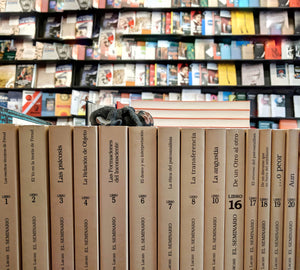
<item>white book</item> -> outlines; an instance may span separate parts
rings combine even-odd
[[[182,89],[182,91],[181,95],[182,101],[198,101],[199,97],[201,94],[201,90],[199,89]]]
[[[156,56],[156,54],[157,42],[146,42],[146,52],[145,59],[150,60],[155,60]]]
[[[190,65],[191,73],[191,77],[190,79],[192,83],[192,85],[200,85],[200,74],[201,76],[200,72],[199,63],[194,63]]]
[[[145,86],[146,70],[146,64],[136,64],[135,75],[135,85],[138,86]]]
[[[242,85],[264,85],[264,72],[263,65],[262,63],[260,64],[242,64]]]
[[[270,66],[271,84],[274,85],[289,85],[288,70],[288,64],[279,64],[271,63]]]
[[[294,117],[300,117],[300,95],[295,95],[293,96],[294,110]]]
[[[7,0],[6,2],[6,6],[5,11],[8,12],[29,12],[34,10],[35,4],[35,0],[26,0],[28,1],[20,0]]]
[[[120,12],[119,15],[117,28],[117,32],[124,34],[127,34],[132,32],[135,26],[135,11],[129,11],[125,12]]]
[[[270,95],[268,94],[259,94],[257,95],[258,113],[258,117],[271,117],[271,102]]]
[[[285,95],[281,95],[271,94],[271,116],[274,117],[286,117],[285,97]]]
[[[206,35],[214,35],[214,30],[213,15],[213,11],[207,11],[203,12],[203,13],[205,21],[205,32],[201,34]]]
[[[295,48],[294,45],[295,45],[293,41],[285,39],[284,38],[281,42],[281,58],[284,59],[294,59]]]
[[[214,39],[196,39],[195,42],[195,59],[205,59],[205,48],[206,48],[208,44],[212,44],[214,43]]]
[[[78,113],[79,106],[80,100],[80,91],[76,90],[72,90],[72,92],[71,107],[70,111],[72,115],[77,115]]]
[[[97,82],[97,86],[112,86],[113,78],[113,64],[100,64],[98,65]]]
[[[125,78],[125,64],[115,64],[113,68],[113,85],[116,86],[124,86],[126,85]]]
[[[169,95],[169,101],[181,101],[181,94],[179,93],[170,92]]]
[[[289,64],[289,70],[288,68],[289,74],[289,79],[290,85],[300,85],[300,66],[296,66],[293,64]]]
[[[134,86],[135,84],[135,64],[126,64],[125,67],[125,84],[128,86]]]
[[[161,34],[162,17],[162,12],[158,12],[154,11],[153,13],[152,11],[151,28],[151,34]]]

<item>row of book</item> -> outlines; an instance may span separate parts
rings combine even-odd
[[[1,16],[0,19],[0,35],[9,35],[7,36],[14,35],[24,35],[33,37],[35,36],[36,26],[36,17],[34,16]]]
[[[181,42],[163,40],[153,41],[136,41],[133,39],[121,39],[123,40],[110,43],[106,46],[94,41],[92,46],[72,44],[36,42],[34,46],[31,41],[0,40],[0,59],[7,60],[118,60],[192,60],[196,59],[215,60],[236,60],[243,59],[248,60],[259,59],[278,60],[276,59],[300,60],[300,40],[290,40],[286,39],[276,40],[272,39],[264,41],[242,40],[232,40],[229,44],[221,42],[215,42],[214,39],[196,39],[195,42]]]
[[[235,268],[242,269],[300,269],[300,234],[298,158],[299,130],[192,129],[137,127],[76,127],[0,125],[0,157],[3,162],[0,168],[0,191],[1,199],[0,218],[5,234],[0,234],[0,268],[29,269],[33,267],[46,270],[52,268],[105,269],[179,269],[231,269]]]
[[[255,35],[254,17],[252,12],[244,11],[230,11],[222,10],[220,11],[207,11],[175,12],[177,11],[167,12],[125,11],[117,13],[105,13],[100,20],[100,36],[102,31],[109,33],[114,36],[121,34],[168,34],[191,35],[220,35],[224,34],[229,35]],[[69,14],[59,17],[48,17],[45,27],[44,37],[68,39],[83,38],[91,38],[94,36],[99,36],[99,25],[97,21],[93,28],[93,15],[83,15]],[[274,11],[270,12],[259,12],[259,24],[260,34],[296,34],[300,32],[299,12],[295,10],[294,17],[294,21],[289,19],[287,11]],[[108,32],[103,30],[111,30]]]

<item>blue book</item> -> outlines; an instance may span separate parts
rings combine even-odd
[[[55,93],[43,93],[42,96],[42,107],[41,116],[55,116]]]
[[[232,41],[231,44],[231,59],[242,59],[241,52],[241,46],[238,46],[236,41]]]
[[[231,46],[227,44],[220,43],[220,49],[221,55],[221,59],[231,59]]]
[[[251,7],[260,7],[260,4],[259,0],[249,0],[249,2],[248,6]]]
[[[248,0],[239,0],[238,3],[239,7],[249,7],[249,4]]]

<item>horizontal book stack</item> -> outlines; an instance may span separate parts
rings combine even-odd
[[[97,127],[19,126],[3,124],[0,129],[0,269],[75,269],[157,269],[161,270],[170,269],[290,269],[295,270],[300,268],[300,236],[299,151],[299,130],[210,129],[167,127]]]

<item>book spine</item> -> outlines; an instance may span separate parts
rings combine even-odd
[[[299,135],[299,130],[287,130],[286,151],[286,168],[285,183],[284,206],[284,224],[283,251],[283,269],[295,269],[296,230],[297,209],[296,208],[297,204],[298,176],[298,157]]]
[[[205,199],[204,230],[204,269],[211,269],[220,270],[224,268],[224,241],[225,207],[225,172],[226,150],[226,129],[206,129],[205,159],[206,163],[205,164],[205,194],[204,201]]]
[[[113,270],[120,269],[128,269],[128,183],[127,174],[128,168],[128,160],[127,156],[128,148],[127,144],[128,136],[128,131],[127,127],[116,127],[102,126],[99,130],[99,141],[100,153],[99,157],[100,177],[100,259],[101,269]]]
[[[243,269],[243,247],[244,217],[244,175],[245,153],[245,131],[241,129],[228,129],[226,136],[226,191],[225,196],[226,194],[225,227],[225,269]]]
[[[296,269],[300,269],[300,233],[297,232],[300,232],[300,192],[298,192],[297,201],[297,231],[296,238],[297,236],[296,243]],[[298,151],[298,175],[300,174],[300,156],[299,158],[300,151]],[[300,180],[298,176],[298,187],[299,189],[300,184]],[[300,147],[300,143],[299,146],[297,147]]]
[[[20,270],[20,242],[19,197],[19,178],[18,155],[18,129],[16,126],[8,124],[1,124],[0,127],[0,198],[0,254],[0,269],[13,269]]]
[[[180,130],[176,127],[159,127],[158,130],[158,202],[157,200],[158,208],[158,270],[172,269],[173,270],[179,269],[179,237],[180,207],[180,192],[179,188],[180,182],[180,169],[179,165],[180,159]]]
[[[281,269],[282,265],[282,254],[283,224],[283,204],[284,188],[285,166],[285,144],[286,132],[283,130],[272,130],[272,138],[271,175],[271,196],[270,205],[271,203],[270,224],[270,269]]]
[[[265,269],[265,270],[269,269],[269,245],[270,213],[270,177],[271,155],[271,130],[265,129],[267,130],[260,130],[259,156],[259,177],[258,175],[259,183],[258,220],[258,224],[257,261],[257,269]]]
[[[45,126],[19,126],[19,149],[20,171],[20,199],[22,208],[21,213],[22,252],[22,269],[26,270],[37,269],[42,269],[49,270],[50,268],[49,222],[48,173],[48,128]]]
[[[73,189],[72,144],[72,128],[69,126],[49,126],[49,164],[50,186],[51,227],[51,238],[52,260],[52,267],[59,270],[70,269],[74,269],[74,241],[73,218]]]
[[[152,127],[129,127],[129,204],[130,208],[129,213],[129,222],[130,226],[129,230],[130,242],[130,270],[145,269],[157,269],[157,214],[156,207],[157,191],[157,174],[156,155],[157,151],[156,146],[156,128]]]
[[[180,245],[180,269],[196,269],[200,270],[203,269],[204,225],[204,173],[205,133],[204,129],[181,129],[181,199],[180,218],[181,222]]]
[[[173,24],[171,18],[171,12],[166,12],[166,27],[165,34],[171,34],[171,25]]]
[[[156,65],[154,64],[150,64],[149,83],[150,86],[155,86],[156,84]]]
[[[258,196],[258,161],[259,139],[259,131],[254,129],[248,129],[246,135],[245,173],[245,216],[244,239],[244,270],[256,270],[257,237],[257,214],[258,204],[257,200]]]
[[[99,269],[99,243],[98,202],[98,152],[97,129],[96,127],[80,127],[76,126],[73,131],[73,164],[74,168],[73,172],[74,176],[74,208],[75,252],[75,268],[87,270],[90,269]]]

